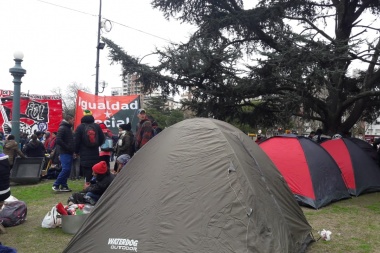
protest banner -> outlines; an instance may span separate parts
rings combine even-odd
[[[81,119],[83,116],[83,110],[91,110],[97,124],[103,122],[114,134],[118,134],[118,126],[121,124],[126,124],[130,122],[132,127],[132,131],[135,131],[137,124],[140,121],[137,117],[137,112],[140,107],[140,95],[118,96],[98,96],[78,90],[76,106],[76,110],[74,127],[75,129],[81,123]]]
[[[20,96],[20,132],[30,134],[34,133],[34,131],[44,131],[56,132],[62,119],[62,100],[60,96],[54,95],[40,95],[21,93]],[[13,103],[13,91],[9,90],[0,90],[0,109],[1,113],[0,118],[0,131],[2,131],[6,134],[10,135]]]

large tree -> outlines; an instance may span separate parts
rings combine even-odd
[[[56,95],[61,96],[62,100],[63,108],[63,113],[65,114],[69,114],[74,115],[75,113],[76,106],[76,102],[78,90],[83,90],[81,91],[89,92],[89,88],[84,86],[84,85],[74,82],[68,85],[67,85],[65,89],[63,91],[61,87],[54,88],[51,92]]]
[[[173,44],[157,51],[160,63],[154,67],[139,64],[139,59],[129,55],[120,47],[109,39],[103,39],[111,49],[110,57],[113,61],[120,62],[123,67],[123,75],[138,72],[146,91],[160,87],[165,93],[176,92],[179,88],[188,89],[193,95],[192,99],[184,104],[201,116],[209,116],[230,121],[238,119],[242,123],[266,125],[280,124],[289,120],[291,116],[301,117],[307,120],[321,121],[327,133],[346,132],[360,120],[370,121],[377,117],[380,106],[380,85],[379,56],[380,48],[378,15],[380,8],[380,0],[295,0],[259,1],[256,7],[250,9],[244,8],[242,0],[153,0],[152,6],[162,11],[167,19],[174,18],[197,26],[198,30],[183,44]]]

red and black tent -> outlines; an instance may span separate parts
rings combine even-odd
[[[327,150],[334,159],[342,172],[346,185],[350,194],[358,197],[361,193],[368,192],[380,191],[380,168],[372,157],[356,143],[359,143],[353,138],[342,138],[340,139],[329,140],[321,143],[321,146]]]
[[[279,170],[299,203],[299,204],[309,206],[317,209],[336,201],[350,197],[338,166],[330,155],[321,146],[310,139],[301,136],[291,135],[282,135],[272,137],[258,144],[270,158]]]

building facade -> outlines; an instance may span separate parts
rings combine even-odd
[[[122,87],[113,87],[111,88],[111,92],[112,96],[133,95],[139,95],[140,97],[140,104],[142,108],[146,107],[147,103],[149,102],[152,97],[160,97],[162,93],[158,90],[154,91],[151,93],[147,94],[143,92],[143,85],[135,80],[139,79],[137,74],[133,74],[128,76],[125,81],[122,85]],[[168,98],[165,104],[165,108],[171,110],[180,108],[181,105],[180,102],[174,101],[176,100],[172,97],[168,97]]]

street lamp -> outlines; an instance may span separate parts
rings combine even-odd
[[[102,81],[101,84],[102,91],[98,91],[98,93],[103,93],[105,88],[108,86],[108,85],[109,84],[104,81]]]
[[[11,135],[12,133],[15,137],[16,142],[20,142],[20,98],[21,78],[26,74],[26,70],[21,67],[21,63],[24,56],[22,52],[18,51],[14,53],[14,57],[15,65],[14,67],[9,69],[10,73],[14,77],[13,81],[14,85],[13,98],[12,117],[11,121],[12,125]]]

